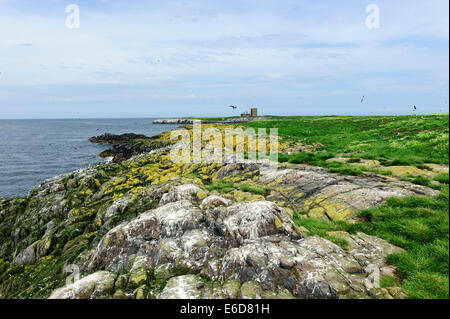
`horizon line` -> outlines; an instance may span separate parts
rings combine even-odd
[[[0,121],[9,120],[103,120],[126,119],[193,119],[200,118],[198,119],[217,118],[240,118],[240,116],[235,116],[173,116],[151,117],[72,117],[50,118],[43,117],[33,118],[0,118]],[[344,114],[312,115],[260,115],[257,117],[324,117],[376,117],[389,116],[389,117],[402,116],[449,116],[449,113],[431,113],[429,114],[388,114],[366,115],[354,115]]]

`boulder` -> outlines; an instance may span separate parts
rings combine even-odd
[[[128,197],[121,197],[112,203],[106,210],[105,217],[104,215],[104,220],[105,222],[114,216],[123,213],[127,209],[132,202],[132,198]]]
[[[184,275],[182,276],[174,277],[169,280],[166,285],[159,297],[161,299],[198,299],[202,297],[202,291],[201,289],[204,285],[199,276],[193,275]]]
[[[245,202],[237,203],[229,207],[221,207],[217,208],[209,215],[213,217],[211,221],[211,225],[222,233],[230,241],[230,245],[234,245],[237,243],[241,243],[246,239],[253,239],[264,236],[276,234],[285,234],[297,239],[302,238],[300,234],[287,213],[273,202],[265,201],[257,202]]]
[[[89,275],[71,284],[61,288],[57,289],[50,295],[49,299],[87,299],[105,296],[106,295],[110,295],[113,291],[114,286],[114,282],[116,275],[112,273],[105,271],[100,271]]]
[[[203,200],[200,207],[203,209],[211,209],[215,208],[219,206],[229,206],[231,203],[231,201],[220,196],[216,195],[211,195],[203,199]]]
[[[95,251],[93,257],[88,265],[88,269],[95,269],[104,265],[110,270],[116,271],[126,266],[136,255],[147,256],[148,262],[153,265],[171,257],[175,258],[179,255],[173,253],[180,250],[180,245],[178,242],[186,231],[197,228],[202,218],[202,212],[186,200],[170,203],[144,213],[140,215],[130,222],[121,224],[109,231],[104,237]],[[190,239],[198,239],[198,236],[193,235]],[[174,237],[171,244],[170,237]]]
[[[174,202],[182,200],[191,200],[193,196],[194,195],[203,190],[196,186],[191,184],[186,184],[188,185],[184,185],[173,187],[171,187],[168,193],[164,194],[161,199],[161,204],[165,204],[170,202]]]
[[[49,250],[51,246],[51,237],[44,237],[44,238],[36,242],[29,246],[20,253],[14,258],[13,263],[24,265],[31,264],[41,257],[46,255]]]

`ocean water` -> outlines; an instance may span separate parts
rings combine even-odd
[[[0,120],[0,197],[25,196],[34,186],[38,185],[46,179],[56,175],[73,171],[77,169],[105,161],[97,155],[103,150],[109,147],[108,145],[100,145],[89,142],[88,138],[105,133],[111,133],[115,134],[128,133],[144,134],[148,136],[152,136],[177,127],[177,125],[152,124],[153,119],[66,119],[62,120]]]

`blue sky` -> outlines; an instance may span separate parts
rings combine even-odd
[[[302,1],[298,0],[198,0],[194,1],[80,0],[0,0],[0,118],[164,117],[179,116],[230,116],[257,105],[261,113],[277,115],[323,115],[346,114],[353,115],[412,114],[412,105],[417,105],[422,114],[448,113],[449,88],[449,0],[387,0],[383,1],[335,0]],[[80,7],[80,29],[67,29],[65,7],[73,3]],[[380,7],[380,29],[366,28],[366,6],[372,3]],[[237,112],[227,108],[231,104],[240,106]],[[360,102],[362,94],[366,97],[364,103]]]

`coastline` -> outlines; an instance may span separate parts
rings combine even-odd
[[[407,298],[405,291],[398,285],[378,288],[366,286],[366,265],[376,265],[384,275],[399,279],[392,265],[387,263],[387,256],[392,253],[404,253],[404,249],[372,234],[331,230],[319,236],[312,228],[299,225],[308,220],[327,223],[361,223],[358,212],[385,203],[389,198],[430,197],[438,196],[439,191],[428,186],[415,184],[395,176],[389,177],[372,172],[363,172],[360,176],[332,172],[328,168],[302,163],[283,162],[275,166],[266,160],[216,163],[173,163],[168,155],[173,146],[169,130],[152,137],[133,134],[99,136],[91,138],[93,143],[111,144],[111,150],[122,154],[116,161],[82,169],[50,178],[32,190],[26,197],[0,200],[2,232],[16,234],[10,238],[2,238],[1,248],[4,253],[0,263],[4,276],[0,275],[0,297],[33,298],[163,298],[177,298],[185,295],[200,298]],[[286,139],[279,142],[279,154],[307,152],[317,153],[324,146]],[[81,281],[66,285],[62,267],[68,264],[80,270]],[[321,280],[307,281],[317,275]],[[214,125],[223,131],[226,125]],[[326,256],[316,253],[320,251],[327,251]],[[204,124],[206,129],[213,124]]]
[[[40,184],[44,180],[51,177],[78,169],[94,165],[109,159],[98,157],[99,153],[107,149],[108,145],[97,144],[89,142],[90,137],[106,132],[117,134],[132,132],[148,136],[156,135],[164,131],[177,127],[177,125],[152,125],[154,118],[142,119],[76,119],[54,120],[6,120],[1,122],[0,129],[0,197],[26,196],[33,187]]]

